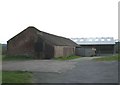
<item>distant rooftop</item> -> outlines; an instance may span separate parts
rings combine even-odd
[[[113,37],[97,37],[93,38],[71,38],[71,40],[72,40],[78,44],[82,45],[91,44],[115,44],[115,41]]]

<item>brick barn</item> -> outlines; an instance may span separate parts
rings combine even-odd
[[[70,39],[58,36],[44,32],[41,31],[32,26],[30,26],[24,30],[9,40],[7,42],[7,54],[10,55],[14,56],[21,55],[30,56],[34,58],[45,59],[49,59],[55,57],[67,56],[74,55],[75,53],[75,48],[77,45],[76,43],[71,40]]]

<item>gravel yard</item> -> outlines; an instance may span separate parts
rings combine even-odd
[[[83,57],[85,58],[80,58],[72,60],[66,61],[48,60],[38,60],[20,61],[6,61],[2,63],[3,67],[2,66],[3,70],[12,71],[29,71],[33,72],[33,82],[38,83],[117,83],[118,81],[118,62],[116,61],[99,61],[91,60],[94,58],[88,57],[89,58]]]
[[[63,61],[49,60],[30,60],[28,61],[7,61],[3,62],[2,67],[3,70],[8,71],[24,71],[39,72],[56,72],[60,73],[71,69],[75,67],[75,64],[78,62],[71,62],[67,61],[69,62]]]

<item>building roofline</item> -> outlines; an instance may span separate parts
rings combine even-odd
[[[44,34],[45,34],[55,37],[61,38],[67,40],[69,40],[75,44],[77,45],[75,46],[79,45],[70,39],[65,37],[64,37],[56,35],[42,31],[41,31],[35,27],[34,26],[30,26],[28,27],[13,37],[6,42],[8,42],[18,36],[25,31],[29,29],[33,29]],[[63,45],[66,46],[67,46],[67,45]],[[53,44],[55,44],[54,42]],[[61,46],[63,46],[62,44]],[[60,46],[60,45],[59,44],[59,46]],[[68,45],[68,46],[69,46],[70,45]]]
[[[48,34],[53,36],[60,37],[66,39],[70,39],[65,37],[64,37],[53,34],[42,31],[38,30],[36,27],[32,26],[28,26],[28,27],[14,36],[7,41],[10,41],[11,40],[25,31],[30,28],[32,28],[40,32]]]

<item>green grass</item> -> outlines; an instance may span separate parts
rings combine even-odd
[[[26,60],[32,60],[33,58],[32,57],[22,56],[9,56],[3,55],[2,58],[3,61],[13,61]]]
[[[70,60],[78,58],[80,58],[80,56],[61,56],[63,57],[53,58],[56,60]]]
[[[120,55],[113,55],[115,56],[110,56],[99,58],[94,59],[92,60],[101,61],[120,61]]]
[[[32,73],[28,72],[17,71],[13,72],[15,71],[3,71],[2,74],[2,83],[32,83]]]

